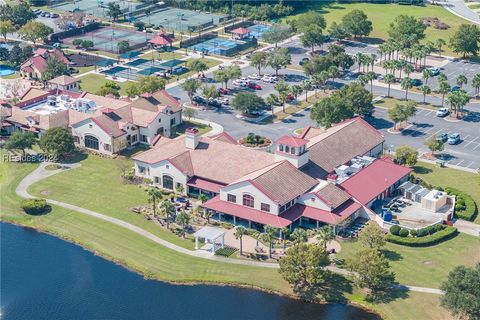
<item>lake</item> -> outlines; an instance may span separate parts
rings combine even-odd
[[[292,299],[249,289],[224,286],[200,285],[174,285],[152,280],[145,280],[139,275],[100,257],[96,256],[76,245],[37,231],[0,222],[1,250],[1,269],[0,298],[1,319],[69,319],[133,319],[137,320],[150,319],[174,320],[199,319],[260,319],[265,320],[314,319],[331,320],[335,319],[376,320],[380,318],[376,315],[352,306],[337,304],[322,305],[305,303]]]

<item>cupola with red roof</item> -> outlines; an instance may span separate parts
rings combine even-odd
[[[288,160],[291,163],[297,168],[301,167],[308,163],[309,157],[307,148],[307,144],[308,140],[302,138],[290,136],[283,136],[276,141],[275,157],[276,161]]]

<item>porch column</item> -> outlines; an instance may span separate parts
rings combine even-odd
[[[319,226],[319,222],[317,219],[316,223],[316,227],[318,230]]]
[[[300,217],[299,220],[299,226],[302,226],[302,217]]]
[[[211,254],[214,255],[215,255],[215,241],[213,241],[212,245]]]
[[[281,240],[282,238],[282,229],[279,229],[279,236]]]
[[[250,229],[252,226],[251,225],[251,221],[249,219],[248,224]]]
[[[198,250],[199,248],[198,237],[195,237],[195,249]]]
[[[224,235],[222,235],[221,238],[221,248],[224,248]]]
[[[236,216],[233,216],[233,224],[236,225]]]

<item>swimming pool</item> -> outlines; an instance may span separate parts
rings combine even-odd
[[[0,65],[0,77],[7,76],[11,75],[15,73],[15,69],[9,66],[5,65]]]

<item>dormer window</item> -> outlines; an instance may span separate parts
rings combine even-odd
[[[254,206],[254,197],[248,194],[244,194],[243,197],[243,205],[249,207],[253,208]]]

